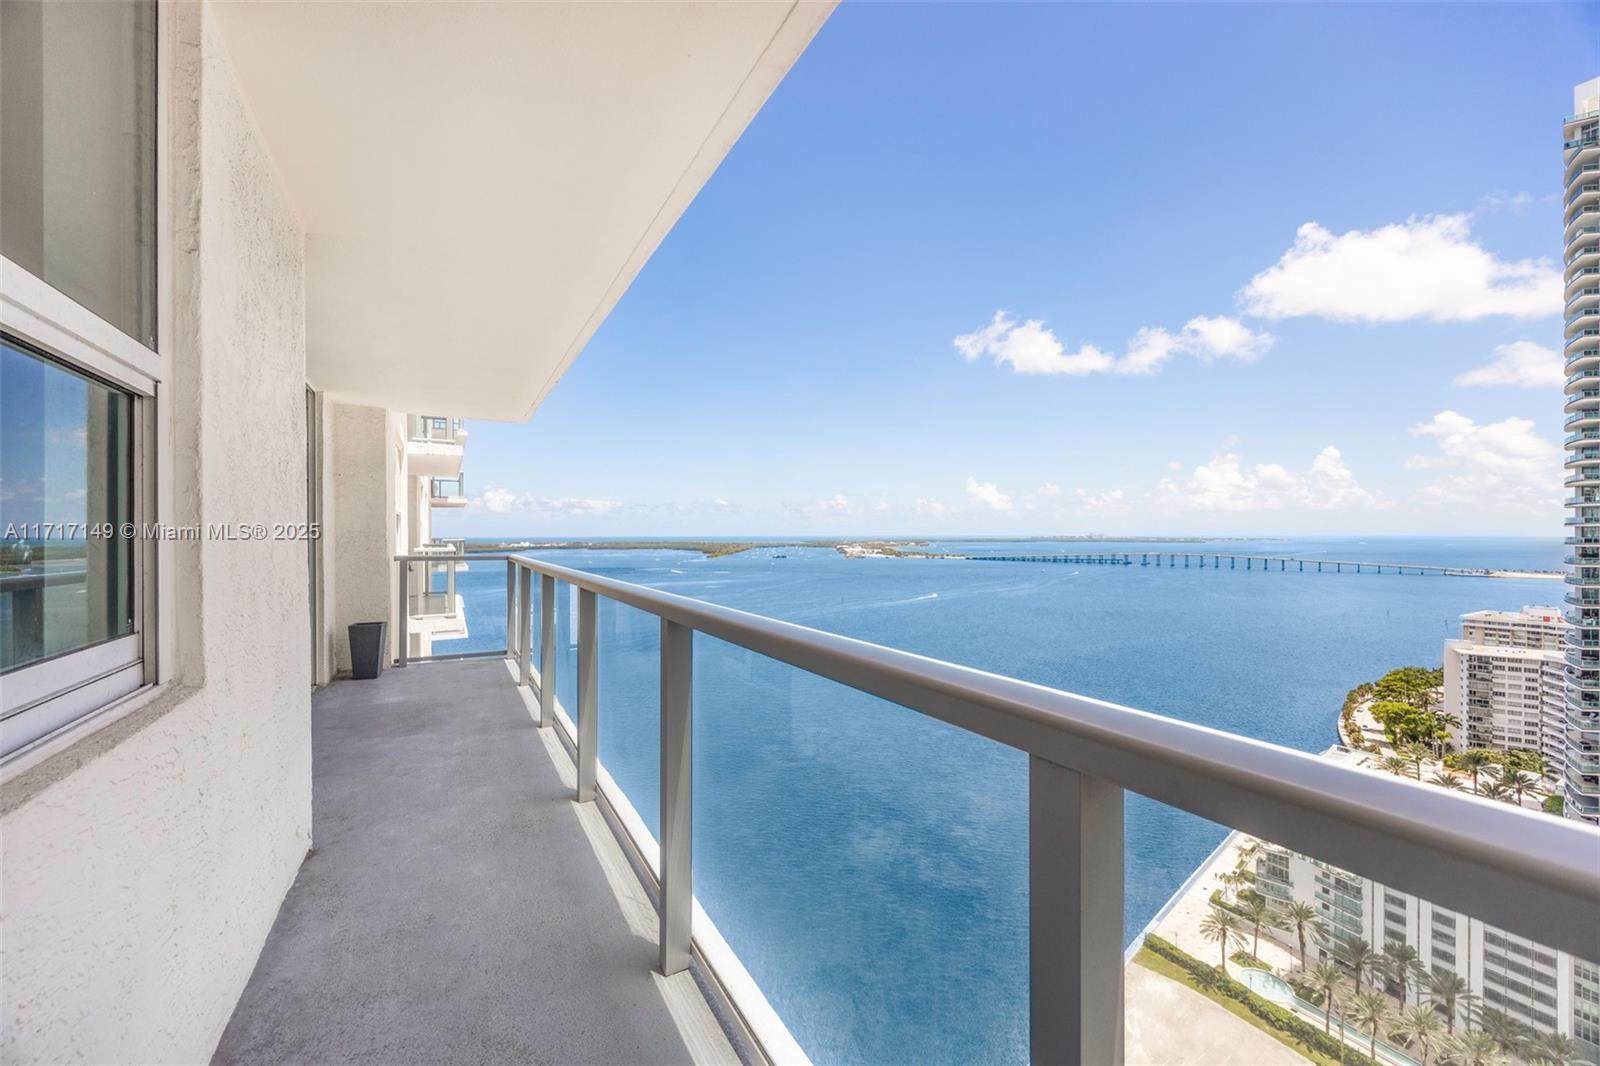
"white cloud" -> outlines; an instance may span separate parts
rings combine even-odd
[[[1561,474],[1559,446],[1536,435],[1533,421],[1514,417],[1484,425],[1448,409],[1411,428],[1412,436],[1436,440],[1439,456],[1413,456],[1405,462],[1408,468],[1440,468],[1460,471],[1423,488],[1424,494],[1441,502],[1463,504],[1485,509],[1535,509],[1558,504]]]
[[[1426,216],[1368,231],[1352,230],[1337,236],[1315,221],[1300,226],[1293,245],[1275,265],[1254,276],[1238,295],[1247,313],[1270,318],[1315,316],[1338,320],[1385,322],[1413,319],[1473,320],[1490,315],[1537,317],[1555,314],[1560,308],[1561,277],[1553,263],[1547,259],[1501,260],[1471,239],[1468,214]]]
[[[479,496],[469,499],[469,508],[485,510],[494,514],[532,514],[550,516],[594,515],[607,513],[623,506],[619,501],[571,497],[553,498],[526,493],[517,493],[498,485],[491,484]]]
[[[947,513],[948,509],[947,505],[938,499],[927,497],[918,497],[914,503],[914,510],[918,515],[929,516],[941,516]]]
[[[1079,489],[1073,494],[1083,510],[1095,512],[1120,511],[1128,509],[1128,503],[1124,489],[1116,489],[1095,494],[1083,489]]]
[[[1011,496],[1003,491],[994,483],[981,483],[969,476],[966,486],[967,497],[973,502],[997,511],[1008,512],[1013,510],[1013,501]]]
[[[1521,340],[1498,346],[1494,350],[1495,359],[1490,363],[1458,375],[1453,382],[1459,386],[1479,386],[1560,387],[1564,381],[1561,358],[1558,352],[1531,341]]]
[[[1191,354],[1207,362],[1223,357],[1247,361],[1257,357],[1274,343],[1272,335],[1247,328],[1237,318],[1196,316],[1175,334],[1161,327],[1142,327],[1130,341],[1125,355],[1118,357],[1088,343],[1069,354],[1054,332],[1036,318],[1019,323],[1002,309],[980,330],[954,338],[953,345],[970,362],[989,355],[997,365],[1008,365],[1018,374],[1082,376],[1095,373],[1151,374],[1177,354]]]
[[[1045,482],[1036,491],[1039,496],[1058,496],[1062,491],[1060,485],[1052,482]]]
[[[1346,465],[1339,450],[1330,444],[1317,454],[1308,471],[1299,474],[1279,464],[1259,463],[1247,467],[1237,454],[1225,452],[1194,468],[1189,477],[1180,481],[1163,477],[1151,496],[1157,504],[1181,510],[1242,512],[1299,509],[1331,511],[1370,508],[1383,505],[1378,494],[1362,488]]]
[[[1509,193],[1502,191],[1496,191],[1485,195],[1480,202],[1480,206],[1486,210],[1506,210],[1517,215],[1524,214],[1533,201],[1532,195],[1526,191],[1519,191],[1515,193]]]

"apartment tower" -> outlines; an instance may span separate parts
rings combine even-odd
[[[1600,825],[1600,77],[1575,87],[1573,113],[1564,123],[1564,335],[1567,486],[1572,494],[1567,498],[1568,592],[1566,599],[1571,629],[1567,635],[1565,705],[1564,813]]]
[[[1456,749],[1522,750],[1541,754],[1548,777],[1561,781],[1565,750],[1565,622],[1559,609],[1550,607],[1524,607],[1520,612],[1482,610],[1462,616],[1462,638],[1444,643],[1444,712],[1453,720],[1451,740]]]

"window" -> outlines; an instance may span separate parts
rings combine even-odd
[[[0,164],[0,250],[9,261],[147,347],[155,348],[155,4],[149,0],[130,2],[43,3],[36,0],[8,0],[0,6]]]
[[[154,648],[145,644],[154,558],[146,532],[154,478],[146,456],[161,361],[156,354],[156,4],[151,0],[64,4],[11,0],[0,4],[0,274],[0,601],[0,759],[57,732],[143,685],[151,676]]]

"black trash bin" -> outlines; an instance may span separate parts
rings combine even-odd
[[[386,637],[387,621],[353,623],[348,626],[348,633],[352,664],[352,678],[357,679],[370,679],[378,677],[382,670]]]

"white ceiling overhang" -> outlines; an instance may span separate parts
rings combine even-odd
[[[338,399],[416,412],[511,420],[527,418],[558,380],[826,19],[830,2],[579,3],[269,2],[222,3],[214,7],[247,102],[306,232],[308,377]]]

